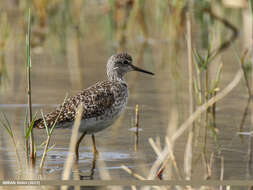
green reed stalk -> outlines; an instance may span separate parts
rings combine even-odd
[[[27,81],[27,89],[28,107],[28,124],[29,128],[30,128],[32,121],[32,111],[31,92],[32,92],[31,85],[31,59],[30,48],[31,50],[30,43],[31,32],[30,19],[30,7],[28,10],[27,22],[27,26],[26,43],[26,65],[27,71],[26,69]],[[31,127],[30,138],[30,148],[29,148],[31,163],[31,165],[34,169],[36,156],[34,149],[35,149],[33,131]]]

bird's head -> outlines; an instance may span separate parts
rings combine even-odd
[[[115,77],[123,77],[127,72],[134,71],[142,72],[147,74],[154,75],[154,73],[147,71],[137,67],[132,64],[133,61],[131,56],[129,54],[125,53],[117,53],[119,54],[112,55],[109,59],[107,63],[107,73],[110,79],[112,75],[118,75]]]

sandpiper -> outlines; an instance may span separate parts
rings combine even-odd
[[[78,106],[81,104],[83,105],[83,111],[82,118],[79,130],[82,134],[78,140],[76,144],[75,152],[77,161],[79,158],[79,146],[82,140],[86,134],[91,134],[93,145],[93,151],[96,156],[97,150],[95,144],[95,138],[94,133],[98,132],[112,125],[115,120],[119,117],[121,113],[126,107],[129,93],[128,92],[128,87],[126,82],[123,76],[128,72],[133,71],[137,71],[149,74],[154,75],[153,73],[142,69],[137,67],[132,64],[132,58],[129,54],[125,53],[120,53],[111,56],[107,63],[107,72],[108,80],[106,81],[99,82],[80,92],[76,95],[67,99],[64,104],[56,108],[56,110],[44,116],[48,127],[52,127],[58,115],[59,115],[56,126],[56,128],[65,128],[72,127],[75,117]],[[35,121],[35,126],[39,128],[45,128],[44,123],[42,118]]]

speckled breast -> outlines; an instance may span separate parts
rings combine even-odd
[[[89,134],[98,132],[112,125],[126,107],[128,98],[128,89],[126,84],[124,83],[117,83],[113,85],[112,84],[111,91],[113,92],[114,96],[114,102],[111,107],[107,109],[104,114],[100,116],[87,119],[83,119],[80,126],[79,131],[83,132],[85,131]]]

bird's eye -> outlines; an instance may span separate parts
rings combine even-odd
[[[128,61],[125,60],[123,63],[126,64],[128,64]]]

